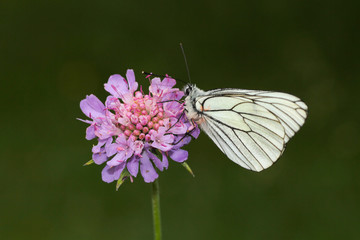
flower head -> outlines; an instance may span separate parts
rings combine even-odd
[[[199,134],[200,130],[185,118],[183,104],[178,101],[185,95],[179,89],[173,88],[176,83],[175,79],[167,76],[163,80],[154,77],[149,88],[150,94],[145,94],[141,91],[137,91],[138,87],[133,70],[128,70],[125,78],[117,74],[111,76],[105,85],[105,90],[110,93],[104,104],[94,95],[88,96],[80,102],[80,107],[84,114],[92,120],[82,120],[90,125],[86,131],[86,140],[98,138],[98,144],[92,148],[94,162],[99,165],[107,162],[102,173],[102,180],[109,183],[121,179],[121,174],[127,173],[130,178],[137,176],[139,169],[145,182],[152,182],[158,178],[158,172],[168,168],[168,157],[177,162],[183,162],[187,160],[188,152],[180,148],[189,143],[192,136],[196,138]]]

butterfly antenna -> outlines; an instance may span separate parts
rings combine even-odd
[[[187,84],[187,82],[183,80],[176,78],[174,78],[168,75],[160,75],[149,72],[142,71],[142,74],[147,76],[146,77],[146,78],[150,76],[154,77],[167,78],[171,78],[177,80],[175,81],[180,81],[186,84]]]
[[[142,74],[147,75],[146,77],[150,76],[163,78],[167,77],[171,77],[170,76],[164,75],[154,74],[150,72],[151,73],[143,71],[142,70]]]
[[[188,76],[189,81],[191,84],[191,79],[189,70],[187,61],[186,57],[182,43],[180,43],[180,47],[184,58],[185,63]]]

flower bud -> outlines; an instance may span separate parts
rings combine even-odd
[[[137,137],[133,135],[132,134],[129,138],[133,141],[136,141]]]
[[[151,116],[156,116],[157,115],[159,111],[158,108],[153,108],[152,110],[151,108],[150,115]]]
[[[141,92],[140,91],[136,91],[135,93],[135,97],[138,98],[140,98],[140,100],[143,96]]]
[[[139,120],[137,116],[136,115],[132,115],[130,119],[132,120],[130,121],[134,124],[137,124]]]
[[[136,129],[138,130],[142,130],[143,128],[143,126],[139,123],[136,124]]]
[[[147,133],[149,130],[149,128],[147,127],[145,127],[142,129],[143,133]]]
[[[140,116],[139,117],[139,123],[144,126],[148,123],[148,120],[146,116],[142,115]]]
[[[131,135],[131,131],[130,130],[126,130],[125,129],[124,134],[129,137]]]

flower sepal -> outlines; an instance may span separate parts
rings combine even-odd
[[[193,176],[194,178],[195,176],[189,165],[185,162],[181,163],[182,166]]]
[[[92,159],[90,160],[83,165],[83,166],[87,166],[93,164],[94,162],[94,160]]]
[[[124,183],[126,179],[130,177],[131,179],[131,174],[126,170],[128,169],[124,169],[121,174],[119,179],[117,181],[116,187],[116,191],[118,191],[119,187]]]

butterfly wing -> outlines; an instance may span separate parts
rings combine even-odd
[[[202,95],[197,97],[193,106],[202,117],[198,122],[200,126],[226,155],[233,161],[243,167],[255,171],[260,171],[269,167],[281,156],[287,142],[300,128],[304,123],[307,113],[307,106],[298,98],[290,94],[274,92],[233,89],[219,89],[206,92]]]

